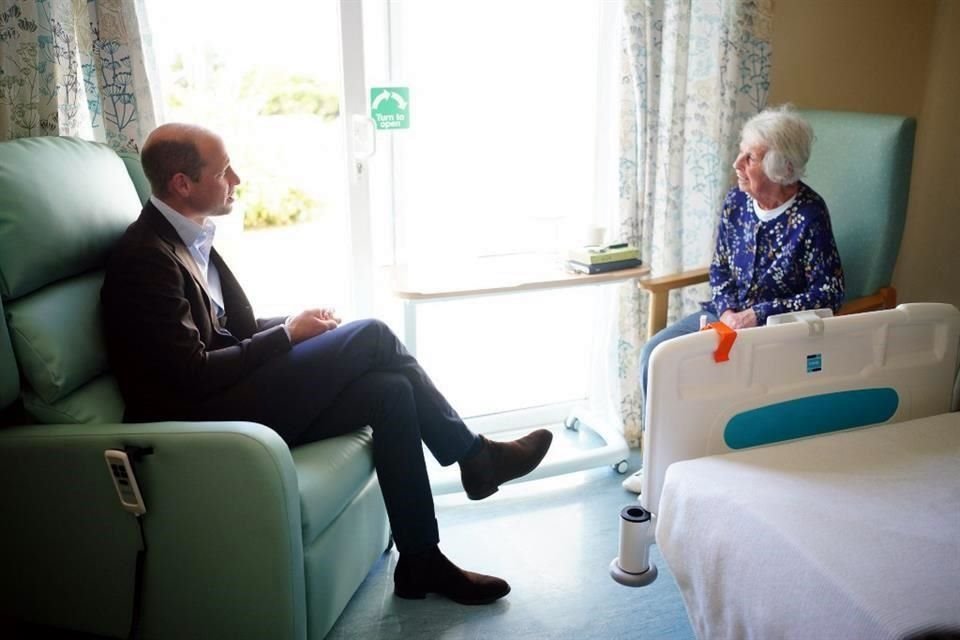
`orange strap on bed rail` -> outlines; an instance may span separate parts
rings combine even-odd
[[[712,329],[716,331],[719,339],[717,348],[714,352],[714,358],[715,362],[724,362],[729,360],[729,354],[737,336],[737,332],[722,322],[718,321],[706,325],[703,330]]]

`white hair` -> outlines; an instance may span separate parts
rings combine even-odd
[[[759,145],[767,148],[762,163],[763,171],[771,181],[784,185],[795,183],[804,176],[807,163],[809,159],[814,135],[811,125],[805,120],[788,104],[778,107],[766,109],[751,118],[743,127],[741,139],[747,145]]]

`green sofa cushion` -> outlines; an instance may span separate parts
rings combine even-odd
[[[8,331],[5,326],[0,332],[0,408],[4,408],[14,401],[20,393],[19,374],[14,358],[12,346]],[[0,317],[4,317],[2,301],[0,301]]]
[[[115,379],[112,375],[101,375],[65,397],[54,402],[47,402],[31,391],[25,390],[23,396],[24,408],[40,423],[53,424],[121,423],[125,406]]]
[[[17,298],[49,283],[88,271],[103,264],[108,250],[129,224],[139,215],[141,203],[124,161],[108,146],[72,138],[43,137],[18,139],[0,144],[0,293],[5,302]]]
[[[327,528],[362,490],[374,468],[373,460],[372,433],[368,427],[344,435],[311,443],[294,448],[291,452],[297,476],[301,503],[301,513],[304,545],[308,545]]]
[[[54,403],[106,370],[107,364],[100,323],[99,291],[103,280],[103,271],[96,271],[45,287],[25,297],[7,303],[7,322],[14,351],[22,373],[34,392],[47,403]]]
[[[139,199],[142,204],[146,202],[151,193],[149,182],[144,173],[140,159],[139,154],[128,152],[122,152],[118,154],[123,161],[130,177],[135,187]]]

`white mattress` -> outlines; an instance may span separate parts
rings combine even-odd
[[[658,543],[679,585],[698,638],[899,638],[931,628],[960,630],[960,412],[675,463],[667,469],[656,533]]]

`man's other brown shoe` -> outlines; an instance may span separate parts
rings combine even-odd
[[[482,444],[479,452],[460,462],[462,484],[468,497],[473,500],[481,500],[496,492],[501,484],[528,474],[538,466],[550,448],[553,436],[552,432],[546,429],[539,429],[523,437],[510,442],[500,442],[490,440],[481,435]]]
[[[460,604],[475,605],[489,604],[507,595],[511,590],[507,582],[499,578],[462,570],[443,555],[436,546],[426,552],[414,554],[401,553],[394,573],[395,595],[407,599],[424,599],[427,593],[435,593],[448,598]]]

